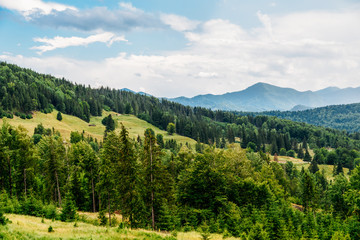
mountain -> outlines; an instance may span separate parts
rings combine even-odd
[[[348,88],[342,89],[335,87],[331,87],[316,91],[306,91],[302,92],[291,88],[284,88],[265,83],[258,83],[241,91],[228,93],[221,95],[211,95],[213,94],[200,95],[190,98],[183,97],[173,98],[169,100],[194,107],[195,106],[199,106],[216,110],[242,111],[259,112],[264,111],[279,110],[283,111],[290,110],[299,105],[306,106],[306,108],[312,108],[330,105],[355,103],[360,101],[360,87],[356,88]],[[302,110],[303,108],[298,109]]]
[[[297,105],[293,107],[290,111],[302,111],[307,110],[312,108],[304,105],[299,104],[301,105]]]

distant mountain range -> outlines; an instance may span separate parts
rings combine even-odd
[[[258,112],[276,110],[285,111],[289,110],[296,111],[304,110],[312,108],[326,106],[330,105],[347,104],[360,102],[360,87],[356,88],[346,88],[342,89],[335,87],[330,87],[317,91],[306,91],[302,92],[291,88],[285,88],[279,87],[265,83],[258,83],[241,91],[228,93],[221,95],[211,95],[213,94],[200,95],[190,98],[185,97],[171,98],[170,100],[184,105],[195,106],[199,106],[214,109],[235,111]]]

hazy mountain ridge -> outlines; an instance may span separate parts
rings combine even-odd
[[[265,83],[258,83],[245,89],[245,90],[217,95],[208,94],[204,95],[200,95],[190,98],[184,97],[172,98],[168,100],[180,103],[184,105],[195,106],[199,106],[214,109],[237,111],[247,111],[256,112],[276,110],[285,111],[290,110],[299,105],[306,106],[306,108],[312,108],[321,107],[329,105],[346,104],[360,102],[360,87],[356,88],[346,88],[342,89],[335,87],[330,87],[316,91],[306,91],[302,92],[291,88],[284,88]]]

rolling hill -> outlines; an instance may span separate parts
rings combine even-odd
[[[294,89],[279,87],[265,83],[258,83],[241,91],[228,93],[221,95],[215,95],[209,94],[196,96],[192,98],[181,97],[169,99],[169,100],[194,107],[199,106],[216,110],[243,111],[256,112],[276,110],[284,111],[287,110],[291,110],[292,108],[299,109],[320,107],[330,105],[355,103],[360,102],[360,87],[356,88],[348,88],[342,89],[335,87],[331,87],[316,91],[306,91],[302,92]]]
[[[349,132],[360,132],[360,103],[353,103],[355,104],[350,104],[334,105],[311,109],[300,111],[270,111],[258,113],[251,113],[253,115],[264,115],[273,116],[294,121],[308,123],[314,125],[332,128],[341,130],[345,130]],[[248,113],[241,113],[247,116]]]
[[[92,116],[89,123],[71,115],[62,114],[64,120],[60,121],[56,120],[57,110],[52,111],[54,112],[46,114],[41,112],[33,112],[33,119],[22,119],[16,116],[12,119],[6,119],[11,125],[16,126],[22,125],[27,130],[30,135],[32,135],[36,126],[41,123],[42,123],[45,128],[55,128],[55,130],[60,132],[64,139],[69,140],[72,131],[85,132],[86,137],[88,135],[99,140],[102,140],[104,135],[105,127],[101,122],[104,116],[111,114],[118,125],[123,124],[129,132],[129,136],[132,138],[137,138],[137,136],[143,137],[144,133],[147,128],[152,128],[156,134],[161,134],[164,136],[164,140],[174,139],[179,143],[185,144],[187,142],[192,145],[193,145],[197,142],[193,139],[175,134],[171,136],[165,131],[160,129],[145,121],[140,119],[133,115],[127,114],[120,114],[113,112],[103,112],[103,116]],[[4,119],[0,119],[0,126],[3,123]]]

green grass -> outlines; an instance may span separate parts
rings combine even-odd
[[[309,162],[305,162],[301,159],[284,156],[278,156],[278,162],[283,164],[289,161],[293,162],[297,170],[301,171],[302,167],[304,167],[304,169],[308,169],[310,165],[310,163]],[[334,166],[332,165],[319,164],[318,167],[319,165],[320,172],[324,172],[325,177],[329,180],[334,180],[333,171]],[[343,168],[344,170],[344,175],[348,177],[349,169],[347,168]],[[273,156],[271,156],[271,160],[273,160]]]
[[[36,217],[12,214],[6,214],[6,217],[10,219],[13,222],[4,226],[0,226],[0,239],[64,239],[62,240],[71,239],[91,239],[95,240],[106,239],[135,239],[158,240],[165,239],[170,240],[174,239],[183,240],[200,240],[201,238],[200,234],[196,232],[180,232],[177,234],[177,238],[172,238],[171,233],[143,230],[119,229],[115,227],[110,228],[106,227],[95,226],[91,224],[80,222],[77,223],[77,227],[74,227],[74,222],[70,223],[45,219],[42,224],[42,218]],[[224,238],[218,234],[211,234],[211,240],[220,240]],[[49,225],[53,227],[54,232],[48,232]],[[237,238],[225,238],[229,240],[234,240]]]
[[[112,113],[113,118],[117,123],[117,132],[121,123],[126,127],[129,132],[129,136],[136,139],[138,135],[143,138],[144,132],[147,128],[151,128],[157,133],[164,135],[164,140],[174,139],[179,143],[185,144],[187,142],[194,146],[196,141],[190,138],[175,134],[170,136],[164,131],[140,119],[133,115],[124,115],[113,112],[104,112],[102,117],[91,117],[90,122],[88,123],[76,117],[70,115],[62,114],[63,118],[61,122],[56,119],[57,112],[55,109],[52,113],[46,114],[39,112],[35,112],[32,119],[22,119],[16,116],[12,119],[6,119],[12,126],[22,126],[27,130],[30,135],[32,135],[36,126],[41,123],[42,123],[45,128],[54,128],[61,133],[64,139],[69,140],[70,138],[70,133],[73,131],[83,132],[84,130],[86,136],[88,135],[98,139],[98,140],[102,140],[105,129],[101,122],[102,118]],[[0,118],[0,124],[2,124],[4,120]]]

